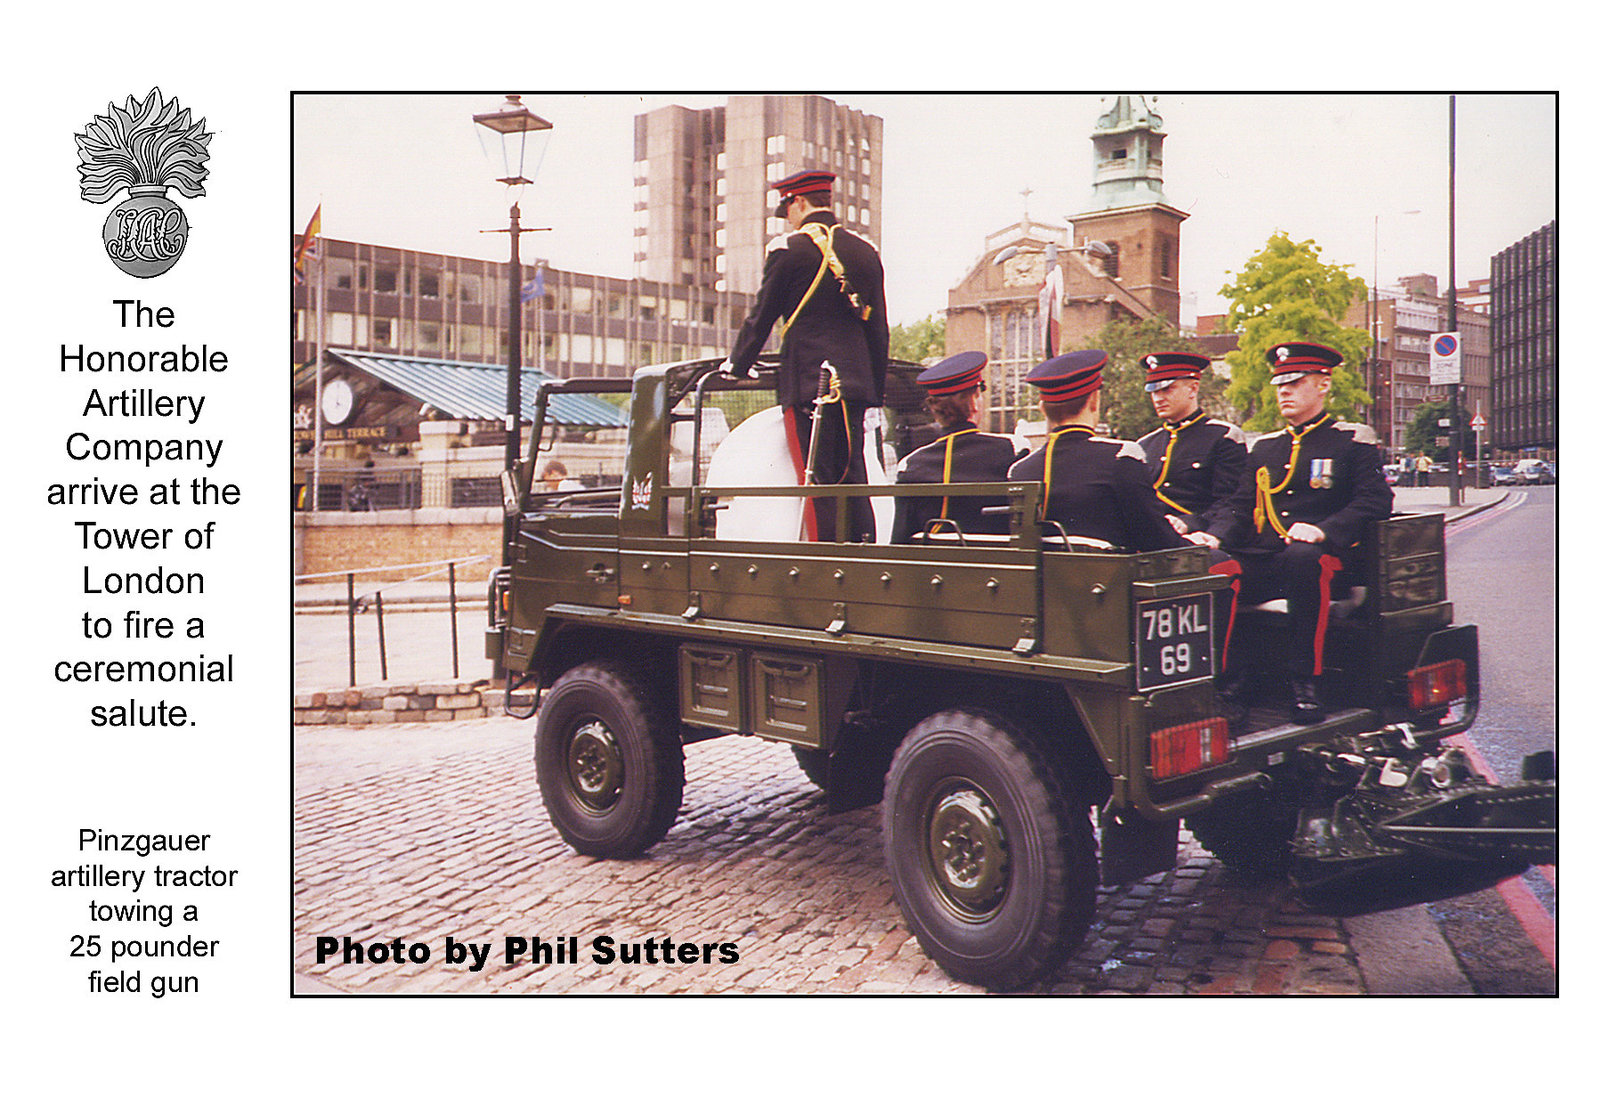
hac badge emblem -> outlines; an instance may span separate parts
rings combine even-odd
[[[165,195],[170,187],[189,198],[203,196],[211,134],[204,129],[205,120],[191,122],[189,111],[154,88],[142,102],[130,95],[122,108],[109,103],[107,114],[97,116],[75,137],[78,150],[81,198],[92,203],[105,203],[126,187],[129,195],[112,209],[104,224],[103,239],[109,258],[123,272],[142,279],[158,276],[173,268],[188,241],[189,227],[182,209]]]

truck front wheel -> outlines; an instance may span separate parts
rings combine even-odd
[[[536,776],[548,815],[562,837],[581,854],[605,858],[633,857],[659,841],[673,824],[682,798],[684,775],[682,746],[664,696],[646,679],[626,667],[601,662],[581,665],[564,673],[553,683],[539,710],[535,741]]]
[[[936,713],[912,728],[897,751],[888,774],[883,809],[886,860],[897,900],[922,949],[953,978],[1009,991],[1033,982],[1064,960],[1082,941],[1094,911],[1097,886],[1095,847],[1086,808],[1063,780],[1056,764],[1015,724],[994,714],[955,710]]]

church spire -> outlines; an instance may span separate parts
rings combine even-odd
[[[1108,107],[1099,117],[1091,137],[1094,153],[1093,191],[1089,207],[1096,210],[1164,203],[1162,146],[1165,138],[1160,117],[1143,95],[1116,95],[1102,98]]]

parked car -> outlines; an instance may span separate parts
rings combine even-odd
[[[1515,483],[1513,477],[1514,471],[1512,466],[1502,465],[1491,466],[1491,486],[1507,486]]]
[[[1392,486],[1399,482],[1402,466],[1397,463],[1390,463],[1383,466],[1384,475],[1387,483]]]
[[[1512,483],[1519,485],[1555,484],[1555,474],[1548,463],[1539,459],[1525,459],[1517,462],[1512,473]]]

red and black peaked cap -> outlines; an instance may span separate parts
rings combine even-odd
[[[982,383],[984,370],[988,362],[987,355],[978,351],[969,351],[953,355],[922,371],[917,377],[917,382],[925,387],[929,395],[948,395],[961,393]]]
[[[1160,352],[1146,355],[1142,360],[1146,368],[1146,378],[1145,391],[1150,392],[1159,391],[1175,381],[1187,379],[1199,380],[1203,371],[1209,366],[1209,358],[1202,355],[1179,352]]]
[[[1102,372],[1108,360],[1108,354],[1102,350],[1084,350],[1064,354],[1047,360],[1029,372],[1025,380],[1038,389],[1043,400],[1057,402],[1071,400],[1090,394],[1101,386]]]
[[[1286,342],[1273,345],[1267,352],[1267,360],[1272,369],[1270,382],[1273,386],[1289,383],[1309,374],[1331,375],[1333,368],[1343,363],[1343,356],[1335,350],[1317,343],[1303,342]]]
[[[779,180],[774,186],[780,197],[774,213],[780,217],[786,216],[788,206],[793,197],[817,192],[830,192],[837,177],[834,173],[824,170],[804,170]]]

